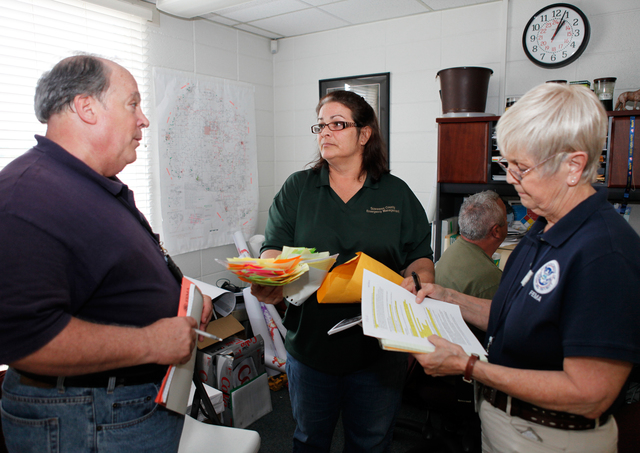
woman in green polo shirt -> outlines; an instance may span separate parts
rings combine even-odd
[[[307,247],[339,254],[337,265],[348,261],[360,250],[406,277],[403,287],[414,290],[411,272],[415,271],[423,282],[434,282],[429,223],[423,207],[406,183],[389,173],[387,162],[387,154],[374,111],[362,97],[352,92],[335,91],[322,98],[316,108],[318,123],[310,128],[318,138],[319,155],[309,169],[292,174],[275,197],[270,209],[261,256],[266,259],[278,256],[283,246]],[[360,304],[318,304],[315,293],[300,306],[289,305],[283,321],[288,330],[285,342],[289,388],[296,427],[293,440],[294,452],[329,451],[334,429],[341,413],[345,434],[345,452],[388,452],[396,415],[400,405],[406,366],[406,354],[382,351],[376,339],[364,336],[359,326],[330,336],[326,332],[341,320],[361,315]],[[252,293],[264,303],[279,303],[283,299],[281,287],[264,287],[253,284]]]

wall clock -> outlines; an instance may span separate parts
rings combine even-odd
[[[528,58],[537,65],[544,68],[558,68],[563,67],[575,61],[584,51],[588,44],[591,32],[591,28],[588,19],[581,10],[572,5],[564,3],[556,3],[545,7],[534,14],[525,27],[522,39],[523,49]]]

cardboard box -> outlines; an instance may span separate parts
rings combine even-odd
[[[207,349],[213,345],[225,343],[223,342],[218,342],[209,338],[205,338],[204,340],[198,343],[198,350],[196,356],[196,362],[195,369],[197,370],[201,380],[212,387],[218,388],[215,378],[215,360],[212,360],[212,354],[201,354],[201,350]],[[208,325],[206,331],[226,340],[238,333],[242,332],[244,328],[240,322],[231,315],[212,321]]]
[[[264,361],[264,342],[261,335],[245,340],[233,337],[198,351],[196,361],[196,366],[201,379],[206,383],[222,391],[224,404],[224,411],[221,415],[221,422],[228,426],[242,427],[246,426],[272,410],[268,384]]]
[[[196,368],[202,382],[220,390],[227,389],[227,392],[264,372],[264,343],[263,338],[259,335],[245,340],[236,337],[232,337],[197,351],[196,360]]]
[[[234,316],[230,315],[225,317],[213,320],[208,324],[206,331],[215,335],[221,338],[226,339],[243,331],[244,327]],[[216,340],[206,338],[197,344],[199,349],[204,349],[210,346],[210,345],[218,343]]]
[[[196,368],[217,414],[223,414],[225,407],[222,392],[216,388],[215,373],[215,355],[203,354],[198,350],[196,357]],[[233,316],[230,315],[225,317],[211,321],[207,327],[206,331],[226,340],[233,342],[236,334],[243,334],[244,328],[240,322]],[[217,344],[226,344],[225,341],[221,342],[206,338],[198,344],[199,349],[205,349]],[[192,403],[195,390],[195,386],[192,382],[189,404]],[[200,410],[198,416],[198,420],[204,420],[204,415]],[[190,413],[192,407],[188,406],[187,413]]]

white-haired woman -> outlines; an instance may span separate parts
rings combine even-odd
[[[640,363],[640,238],[608,202],[606,189],[597,190],[592,186],[607,132],[606,113],[593,93],[583,87],[554,84],[544,84],[533,89],[502,116],[496,129],[508,182],[514,186],[523,204],[540,216],[509,258],[498,291],[492,301],[473,298],[435,285],[425,284],[418,297],[427,296],[459,304],[466,320],[487,331],[488,362],[479,362],[460,348],[438,337],[429,338],[436,346],[435,353],[416,356],[426,373],[434,375],[462,374],[468,379],[474,378],[482,387],[480,413],[483,429],[483,451],[488,452],[617,452],[617,428],[611,413],[621,398],[622,390],[634,363]]]

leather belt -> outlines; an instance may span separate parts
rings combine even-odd
[[[503,392],[488,386],[483,386],[482,393],[485,400],[495,407],[509,414],[537,424],[549,427],[566,430],[585,430],[594,429],[605,424],[609,421],[610,415],[603,415],[597,419],[590,419],[582,416],[560,411],[554,411],[542,408],[510,396]],[[506,410],[510,399],[510,411]]]
[[[15,371],[20,374],[20,384],[42,388],[56,388],[58,385],[58,379],[62,379],[61,385],[65,387],[104,388],[108,388],[111,378],[115,378],[115,386],[123,386],[138,385],[161,381],[166,373],[167,366],[155,365],[156,364],[113,370],[105,372],[76,376],[61,377],[40,375],[19,370],[14,368]]]

